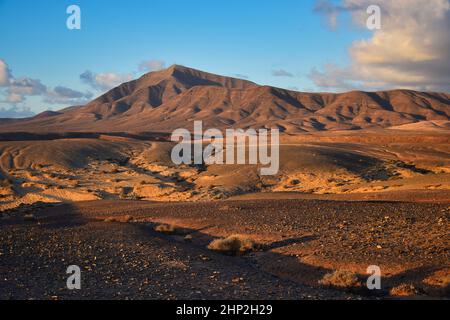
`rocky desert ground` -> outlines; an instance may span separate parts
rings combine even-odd
[[[305,94],[257,85],[247,81],[218,76],[179,66],[174,66],[166,70],[152,73],[114,89],[88,104],[21,120],[3,119],[0,123],[0,299],[13,299],[343,299],[448,298],[450,278],[449,252],[450,178],[449,94],[400,91],[371,93],[355,92],[344,94]],[[170,141],[170,131],[178,127],[189,127],[194,119],[221,128],[233,127],[278,128],[282,133],[280,140],[280,170],[276,176],[261,176],[258,165],[174,165],[170,157],[174,143]],[[66,287],[66,268],[70,265],[80,265],[83,276],[83,290],[69,291]],[[369,291],[365,286],[367,266],[378,265],[382,273],[382,290]],[[155,131],[141,131],[149,122]]]
[[[449,134],[440,131],[424,134],[405,131],[391,133],[380,131],[354,134],[346,132],[282,137],[280,174],[274,177],[259,176],[257,166],[174,166],[169,159],[173,144],[162,137],[153,138],[106,135],[84,138],[63,137],[46,140],[0,141],[2,173],[1,238],[2,298],[141,298],[230,299],[234,298],[267,299],[338,299],[410,297],[415,296],[437,298],[448,297],[449,270],[449,219],[450,209]],[[232,256],[208,249],[209,242],[236,234],[259,245],[240,255]],[[75,293],[65,289],[66,264],[82,265],[85,276],[85,290]],[[383,290],[375,293],[363,289],[368,265],[379,265],[383,273]],[[343,276],[355,275],[360,280],[334,286],[321,284],[322,278],[337,271],[347,272]],[[167,233],[154,231],[160,223],[170,226]]]

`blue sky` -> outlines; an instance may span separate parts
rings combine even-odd
[[[354,41],[370,37],[372,33],[351,23],[349,14],[342,16],[340,28],[331,28],[323,14],[315,10],[318,2],[311,0],[213,0],[159,0],[84,0],[80,1],[50,0],[0,0],[0,58],[8,67],[11,77],[37,79],[48,88],[62,87],[81,92],[90,92],[94,97],[102,91],[80,81],[80,74],[88,70],[94,75],[106,73],[136,77],[143,73],[138,66],[144,61],[158,60],[164,61],[166,66],[176,63],[223,75],[243,75],[256,82],[286,88],[296,88],[301,91],[323,90],[310,76],[312,70],[331,64],[341,68],[351,63],[348,52]],[[0,106],[4,110],[11,107],[30,108],[33,112],[64,107],[60,102],[46,102],[38,94],[27,96],[25,100],[9,105],[4,99]],[[66,8],[74,3],[81,8],[81,30],[68,30],[66,26]],[[275,71],[282,71],[286,76],[274,76]]]

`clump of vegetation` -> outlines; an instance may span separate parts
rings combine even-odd
[[[24,220],[27,221],[35,221],[36,219],[35,215],[32,213],[28,213],[24,215]]]
[[[171,235],[176,234],[178,230],[177,229],[175,226],[168,224],[159,224],[153,229],[157,232],[166,234]]]
[[[404,297],[414,296],[420,294],[420,292],[413,284],[409,283],[403,283],[395,287],[390,290],[390,294],[391,296]]]
[[[138,200],[142,200],[143,197],[135,193],[131,193],[128,198],[129,200],[133,200],[137,201]]]
[[[142,198],[142,197],[133,192],[129,193],[125,192],[127,191],[122,191],[119,196],[121,199],[126,200],[141,200]]]
[[[107,222],[117,222],[126,223],[131,222],[133,221],[133,217],[129,215],[124,215],[126,216],[118,217],[107,217],[102,221]]]
[[[342,270],[339,270],[332,273],[325,274],[325,276],[318,283],[324,286],[346,289],[357,288],[361,286],[361,283],[357,275],[351,272]]]
[[[133,217],[129,215],[125,215],[127,216],[124,216],[122,220],[125,222],[131,222],[133,219]]]
[[[223,239],[217,239],[211,242],[208,246],[209,249],[218,252],[229,255],[240,255],[248,252],[254,250],[256,246],[255,242],[251,239],[238,235],[232,235],[228,237]]]
[[[14,183],[13,182],[11,179],[0,179],[0,187],[8,187],[13,186]]]

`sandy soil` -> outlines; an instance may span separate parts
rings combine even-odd
[[[174,166],[169,157],[173,143],[161,141],[103,135],[96,138],[70,138],[47,140],[5,141],[0,143],[0,210],[13,208],[23,203],[81,201],[107,199],[136,199],[156,201],[201,201],[216,200],[256,193],[297,193],[303,195],[342,195],[342,199],[371,199],[371,194],[383,194],[382,198],[395,200],[397,193],[402,201],[407,194],[423,199],[432,194],[439,194],[439,201],[450,200],[448,193],[450,189],[450,135],[445,131],[422,134],[402,131],[394,136],[387,134],[385,130],[353,133],[340,132],[290,136],[283,136],[280,148],[280,170],[278,175],[270,177],[259,176],[258,166],[219,165],[199,166]]]
[[[300,299],[392,298],[390,290],[398,286],[413,284],[414,290],[395,289],[393,293],[425,297],[448,297],[449,269],[450,138],[448,130],[434,127],[424,133],[399,129],[350,132],[342,131],[282,136],[279,174],[271,177],[260,177],[257,166],[206,165],[202,166],[174,166],[170,159],[171,144],[162,137],[100,134],[82,137],[25,137],[19,141],[0,141],[0,258],[0,298],[177,298],[196,299],[203,298]],[[337,271],[353,272],[364,282],[368,265],[380,265],[383,273],[383,290],[375,292],[352,288],[341,290],[326,288],[318,284],[324,275]],[[259,244],[258,249],[240,257],[223,256],[206,248],[212,240],[239,233]],[[65,290],[65,268],[70,264],[80,264],[86,274],[85,290],[76,293]],[[152,228],[159,223],[169,223],[185,230],[181,236],[155,233]],[[183,238],[187,234],[192,235],[188,242]]]

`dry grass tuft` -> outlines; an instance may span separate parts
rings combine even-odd
[[[360,287],[361,283],[356,274],[348,271],[339,270],[332,273],[326,274],[319,282],[320,285],[339,288],[343,288],[347,289]]]
[[[117,222],[126,223],[133,222],[133,217],[129,215],[124,215],[126,216],[107,217],[102,221],[107,222]]]
[[[423,280],[423,285],[424,285],[423,289],[428,295],[438,297],[450,297],[450,268],[445,268],[436,272],[435,272]]]
[[[28,213],[24,215],[24,220],[27,221],[34,221],[36,220],[36,216],[32,213]]]
[[[168,224],[161,224],[159,225],[158,225],[153,229],[157,232],[172,235],[177,233],[177,229],[175,226]]]
[[[390,294],[391,296],[404,297],[415,296],[420,294],[420,292],[413,284],[407,283],[403,283],[395,287],[390,290]]]
[[[255,242],[252,240],[239,235],[232,235],[224,239],[217,239],[211,242],[208,246],[209,249],[215,251],[225,254],[232,255],[239,255],[253,250],[256,246]]]
[[[124,221],[122,222],[131,222],[133,219],[133,217],[129,215],[125,215],[127,216],[124,216],[122,220]]]

